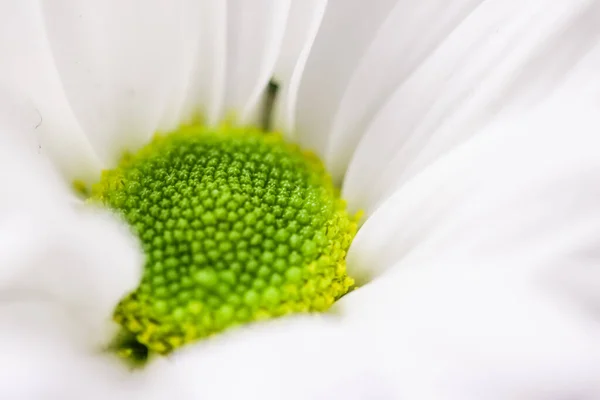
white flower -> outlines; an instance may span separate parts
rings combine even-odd
[[[0,11],[0,397],[4,399],[254,399],[600,399],[600,156],[600,1],[590,0],[168,0],[1,0]],[[113,165],[122,149],[141,147],[155,131],[173,128],[200,110],[214,124],[233,111],[243,122],[255,122],[264,87],[272,76],[282,86],[275,109],[275,126],[307,148],[316,149],[339,182],[352,209],[364,208],[368,217],[352,245],[348,259],[352,274],[365,285],[336,303],[334,314],[285,318],[232,331],[184,348],[133,373],[98,349],[111,337],[110,317],[116,302],[138,283],[142,257],[135,241],[117,220],[82,207],[67,187],[75,179],[94,181],[102,168]]]

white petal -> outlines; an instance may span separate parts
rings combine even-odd
[[[405,377],[396,392],[408,398],[447,398],[478,399],[484,394],[489,399],[524,398],[530,399],[595,398],[600,394],[597,377],[600,360],[599,320],[600,300],[598,293],[600,282],[597,266],[600,261],[600,194],[595,183],[600,177],[600,164],[595,150],[599,145],[598,90],[587,94],[569,85],[556,93],[555,97],[526,117],[508,118],[490,126],[482,135],[455,150],[400,189],[369,219],[355,240],[349,258],[351,273],[380,275],[384,268],[392,270],[340,301],[339,311],[361,322],[369,318],[366,330],[372,332],[383,369],[392,376]]]
[[[0,202],[0,354],[0,398],[36,400],[42,398],[79,399],[127,399],[129,388],[122,385],[124,375],[110,362],[101,358],[97,350],[111,339],[111,314],[117,300],[138,283],[141,262],[137,246],[123,228],[104,216],[90,215],[90,210],[76,212],[66,209],[72,202],[67,191],[47,158],[38,153],[38,143],[19,129],[30,125],[28,107],[11,108],[0,98]]]
[[[273,116],[275,128],[283,131],[286,136],[294,137],[295,115],[295,110],[298,91],[304,68],[325,11],[327,0],[292,0],[288,20],[281,50],[274,72],[274,78],[279,87]]]
[[[189,48],[189,58],[183,76],[185,77],[183,102],[178,122],[184,122],[200,115],[205,117],[208,124],[215,124],[223,113],[223,102],[225,87],[227,36],[227,2],[222,0],[205,0],[199,1],[187,0],[184,18],[185,34],[186,43]]]
[[[27,210],[28,208],[47,209],[67,201],[70,195],[63,181],[48,158],[43,153],[43,142],[36,133],[36,127],[40,123],[39,115],[34,106],[28,101],[15,94],[10,93],[0,86],[0,185],[2,192],[0,199],[0,219],[10,216],[11,210],[16,209]],[[40,199],[46,200],[41,203]]]
[[[111,315],[116,303],[139,283],[142,261],[141,251],[137,242],[127,228],[112,216],[79,204],[62,184],[45,157],[37,153],[37,144],[26,140],[19,140],[23,135],[9,128],[1,129],[1,125],[8,125],[0,112],[0,186],[4,189],[0,199],[0,293],[7,302],[14,296],[54,301],[66,308],[89,330],[90,341],[95,344],[108,340],[111,334]]]
[[[356,237],[348,255],[351,273],[378,275],[385,269],[403,259],[412,266],[432,257],[448,257],[455,254],[468,254],[472,257],[511,257],[519,259],[542,256],[557,262],[574,250],[583,251],[600,229],[600,196],[593,183],[600,177],[600,162],[593,149],[600,144],[600,138],[596,133],[600,126],[600,120],[594,98],[585,96],[580,90],[573,94],[561,89],[555,97],[526,116],[519,114],[498,120],[475,138],[441,159],[398,190],[369,218]]]
[[[381,381],[368,356],[366,349],[356,336],[342,328],[340,321],[327,317],[316,317],[289,318],[249,327],[225,334],[192,347],[186,348],[165,360],[157,360],[156,364],[150,366],[149,379],[161,382],[165,391],[170,390],[170,396],[183,400],[192,400],[200,397],[213,400],[222,399],[316,399],[346,399],[391,398],[387,383]]]
[[[378,31],[375,37],[356,68],[344,92],[333,121],[330,135],[328,139],[325,160],[335,180],[340,181],[344,174],[351,156],[359,140],[373,117],[397,87],[401,85],[411,74],[462,21],[480,4],[483,0],[463,0],[450,2],[443,0],[427,0],[416,2],[398,2]]]
[[[600,30],[597,23],[598,7],[597,2],[560,0],[549,6],[542,2],[492,0],[484,3],[469,15],[412,74],[395,92],[390,100],[376,117],[358,146],[346,176],[344,194],[353,207],[366,207],[369,212],[395,188],[407,181],[450,150],[480,132],[497,115],[514,111],[526,111],[564,81],[564,77],[597,41]]]
[[[530,399],[595,398],[600,395],[596,372],[600,363],[600,345],[598,330],[600,276],[597,272],[600,225],[600,192],[596,189],[600,166],[594,150],[599,145],[598,84],[590,74],[597,74],[600,51],[580,64],[563,88],[546,104],[527,117],[507,118],[489,127],[484,134],[452,152],[396,192],[364,225],[353,245],[349,261],[355,273],[366,273],[365,263],[392,270],[339,302],[340,311],[360,322],[369,317],[368,330],[372,330],[382,367],[392,376],[405,377],[396,392],[407,398],[482,398],[525,398]],[[381,270],[369,271],[377,276]]]
[[[57,207],[40,210],[14,210],[0,225],[0,254],[2,267],[0,271],[0,291],[6,299],[25,297],[56,302],[66,308],[87,328],[89,341],[92,345],[105,344],[114,335],[114,326],[111,321],[112,313],[119,300],[139,283],[142,262],[140,250],[128,231],[106,215],[94,214],[87,210],[74,213]]]
[[[131,399],[131,392],[137,383],[128,378],[128,372],[118,366],[115,360],[110,360],[99,354],[92,353],[82,347],[78,337],[72,334],[77,328],[69,316],[60,309],[48,304],[37,302],[11,302],[1,301],[0,306],[0,351],[3,355],[0,359],[0,397],[4,399],[34,400],[45,399],[55,399],[74,400],[79,399],[102,400],[121,400]],[[60,329],[68,326],[73,329]]]
[[[145,143],[162,121],[167,103],[172,100],[184,57],[184,43],[181,25],[183,0],[168,1],[160,0],[141,1],[137,0],[84,1],[75,3],[63,0],[43,0],[44,19],[53,55],[68,99],[90,142],[103,161],[110,163],[115,161],[123,150],[135,148]]]
[[[2,59],[0,66],[0,84],[10,95],[24,99],[22,106],[31,108],[35,111],[30,118],[34,122],[35,140],[39,141],[39,153],[50,155],[66,177],[71,180],[76,179],[90,180],[101,168],[96,156],[78,124],[67,101],[58,76],[44,30],[41,12],[37,1],[25,0],[16,2],[1,2],[0,7],[0,52]],[[33,131],[25,134],[33,136]]]
[[[300,142],[305,148],[314,150],[323,156],[331,125],[343,93],[359,61],[373,39],[382,23],[398,0],[384,0],[369,2],[362,0],[348,0],[346,1],[332,1],[328,2],[321,24],[304,70],[298,93],[296,115],[296,129]]]
[[[589,319],[560,296],[514,274],[506,267],[529,267],[526,260],[505,265],[506,259],[449,259],[438,257],[410,269],[403,262],[395,272],[345,297],[338,305],[348,318],[347,323],[358,325],[371,340],[367,344],[376,355],[375,362],[380,374],[396,384],[394,398],[419,399],[528,399],[551,400],[566,398],[595,399],[600,393],[597,377],[600,364],[600,344],[597,320]]]
[[[243,0],[227,0],[227,66],[225,100],[225,112],[238,118],[241,123],[249,122],[255,115],[259,100],[264,89],[272,74],[273,69],[278,56],[285,31],[285,27],[290,6],[290,0],[262,0],[251,2]]]

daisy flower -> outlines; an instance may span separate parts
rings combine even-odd
[[[592,0],[81,0],[2,0],[0,10],[0,395],[8,399],[550,399],[600,398],[600,254],[600,156],[600,1]]]

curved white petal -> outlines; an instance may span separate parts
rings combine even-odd
[[[356,236],[348,256],[351,272],[362,276],[368,270],[374,275],[403,259],[415,265],[427,258],[469,253],[472,258],[502,256],[519,258],[542,254],[550,260],[560,260],[576,246],[586,246],[600,228],[600,196],[593,183],[600,177],[600,162],[594,150],[600,143],[597,131],[600,127],[600,120],[594,98],[597,92],[587,96],[581,91],[560,90],[553,98],[525,116],[518,114],[499,119],[470,141],[454,150],[400,188],[372,214]]]
[[[39,152],[50,156],[67,179],[76,179],[91,180],[97,173],[101,166],[95,154],[77,122],[63,91],[44,30],[41,12],[38,2],[31,0],[13,2],[9,1],[0,2],[0,53],[2,57],[0,64],[0,90],[9,92],[9,96],[23,99],[22,106],[34,110],[30,118],[34,123],[32,131],[24,133],[39,142]]]
[[[183,102],[176,123],[186,122],[199,116],[204,117],[206,122],[212,125],[217,123],[219,118],[223,113],[223,105],[225,86],[227,38],[227,2],[222,0],[187,0],[185,4],[184,27],[185,25],[184,37],[186,44],[188,57],[183,74]]]
[[[40,209],[48,209],[68,200],[70,196],[64,182],[56,171],[55,167],[45,155],[44,150],[45,143],[37,132],[36,127],[39,127],[40,119],[38,111],[28,100],[9,92],[0,85],[0,186],[1,190],[0,201],[0,220],[9,217],[11,212],[15,208],[25,210],[29,208]]]
[[[597,266],[600,261],[600,192],[595,184],[600,178],[600,164],[596,150],[599,145],[600,47],[587,48],[584,58],[578,50],[554,92],[535,107],[509,110],[482,129],[474,138],[453,150],[397,189],[373,214],[358,233],[348,256],[349,272],[365,280],[376,277],[370,284],[341,300],[338,311],[358,322],[370,318],[365,330],[378,339],[373,342],[383,369],[392,376],[406,377],[395,393],[408,398],[482,398],[498,399],[513,398],[541,399],[572,398],[594,398],[599,396],[600,334],[600,277]],[[587,35],[578,44],[587,44]],[[569,41],[575,51],[577,42]]]
[[[563,82],[567,74],[598,40],[598,2],[561,0],[548,4],[536,1],[510,1],[492,0],[484,3],[470,14],[411,75],[395,92],[389,101],[373,121],[358,146],[347,172],[344,187],[344,195],[354,207],[366,207],[370,212],[393,190],[410,179],[451,149],[477,134],[495,117],[504,113],[525,111]]]
[[[0,197],[0,297],[7,302],[23,299],[36,299],[55,302],[65,308],[85,326],[89,340],[92,344],[104,343],[110,339],[112,326],[111,319],[113,309],[119,300],[139,283],[142,261],[139,245],[125,226],[106,213],[80,205],[69,193],[45,157],[37,152],[39,146],[34,141],[20,140],[26,131],[2,127],[10,124],[0,111],[0,184],[3,191]],[[19,124],[17,117],[13,124]]]
[[[27,301],[8,302],[0,300],[0,351],[3,355],[0,359],[0,397],[4,399],[34,400],[45,399],[55,399],[74,400],[79,399],[102,400],[123,400],[137,398],[131,396],[142,382],[132,379],[130,372],[125,370],[115,359],[110,359],[108,355],[91,352],[82,345],[81,340],[74,332],[78,330],[78,324],[63,310],[47,303]],[[149,389],[142,398],[151,400],[155,398]]]
[[[230,332],[185,349],[165,360],[157,360],[156,364],[150,366],[149,380],[160,381],[164,389],[171,391],[170,395],[182,400],[193,400],[201,397],[213,400],[224,399],[251,399],[278,400],[283,398],[292,400],[311,399],[340,399],[393,398],[388,383],[381,380],[376,367],[369,358],[368,349],[353,332],[345,329],[339,320],[326,316],[286,318],[255,326],[246,327],[235,332]]]
[[[322,21],[305,66],[297,97],[295,123],[299,141],[305,148],[313,150],[323,155],[334,116],[342,96],[361,58],[389,13],[398,0],[383,0],[371,2],[360,0],[333,0],[328,2]]]
[[[298,91],[304,68],[325,11],[327,0],[292,0],[282,47],[273,74],[279,89],[274,109],[274,127],[282,131],[288,137],[294,137],[295,115],[295,110]]]
[[[124,149],[131,149],[142,145],[158,127],[163,120],[166,106],[173,97],[185,55],[181,23],[183,12],[183,0],[168,1],[160,0],[141,1],[137,0],[84,1],[75,3],[64,0],[42,0],[44,19],[54,59],[69,101],[90,142],[103,161],[113,163]]]
[[[366,345],[371,349],[376,367],[382,376],[395,384],[393,399],[489,399],[494,400],[517,399],[553,400],[563,398],[595,399],[600,393],[600,386],[597,381],[600,364],[600,330],[596,318],[590,318],[560,296],[508,269],[529,268],[528,261],[494,257],[472,259],[468,256],[461,258],[435,257],[412,268],[404,262],[391,274],[345,297],[338,306],[345,315],[347,324],[361,327],[364,336],[372,338]]]
[[[106,215],[93,215],[88,210],[75,213],[56,207],[48,207],[41,209],[13,209],[0,225],[0,255],[1,259],[0,278],[0,292],[5,301],[17,300],[23,297],[55,302],[62,305],[86,327],[88,339],[93,345],[106,344],[115,332],[111,321],[112,313],[119,300],[139,283],[142,260],[137,244],[126,230]]]
[[[600,367],[600,277],[597,266],[600,260],[600,191],[595,183],[600,179],[600,163],[595,150],[600,145],[598,103],[600,83],[585,71],[596,75],[600,52],[594,53],[555,95],[528,115],[508,116],[495,122],[474,139],[452,151],[394,193],[365,223],[354,241],[348,259],[350,273],[373,281],[339,301],[337,311],[364,328],[363,335],[372,337],[372,347],[385,376],[404,377],[394,393],[401,398],[523,399],[595,398],[600,395],[597,372]]]
[[[389,14],[362,58],[348,83],[334,117],[325,155],[325,160],[330,172],[336,181],[341,181],[357,143],[373,117],[397,87],[409,78],[411,74],[463,20],[481,4],[483,0],[463,0],[450,2],[442,0],[426,0],[428,1],[411,2],[399,1]]]
[[[224,106],[226,114],[232,114],[242,123],[246,123],[255,117],[259,100],[264,89],[272,74],[280,49],[284,35],[286,23],[290,6],[290,0],[262,0],[251,2],[243,0],[227,0],[227,48],[225,102]]]

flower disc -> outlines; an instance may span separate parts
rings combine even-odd
[[[246,128],[210,128],[192,125],[166,135],[158,135],[137,153],[125,155],[116,169],[103,172],[100,182],[93,186],[91,200],[102,203],[120,214],[140,239],[146,256],[144,272],[139,287],[123,299],[115,310],[114,318],[134,340],[151,351],[164,354],[184,344],[210,335],[237,324],[299,312],[324,311],[353,286],[354,282],[346,273],[345,255],[357,229],[357,219],[348,215],[345,205],[320,161],[314,156],[283,140],[279,135]]]

